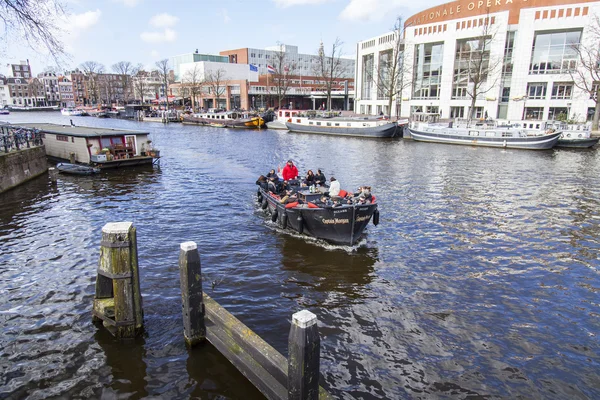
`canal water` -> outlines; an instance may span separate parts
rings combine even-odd
[[[0,196],[0,398],[144,398],[178,398],[261,399],[261,395],[210,345],[188,351],[184,345],[177,260],[181,241],[197,241],[201,255],[205,291],[286,356],[291,314],[305,308],[319,316],[322,385],[338,399],[520,398],[591,399],[600,397],[599,335],[600,164],[597,150],[518,151],[420,143],[401,140],[386,141],[306,135],[267,130],[249,131],[63,116],[53,113],[12,114],[5,120],[67,123],[146,130],[163,157],[160,166],[105,172],[93,177],[61,176],[54,187],[46,175]],[[321,168],[328,177],[334,175],[347,190],[369,183],[378,199],[381,213],[380,225],[368,227],[366,237],[355,247],[336,247],[277,231],[256,204],[256,177],[293,157],[302,171]],[[138,230],[139,258],[145,320],[144,337],[120,343],[90,322],[102,225],[118,221],[133,221]]]

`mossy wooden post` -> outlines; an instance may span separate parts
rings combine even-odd
[[[203,297],[200,256],[195,242],[185,242],[180,245],[179,265],[180,273],[180,282],[182,297],[182,309],[184,325],[184,335],[187,346],[192,347],[199,343],[204,341],[206,337],[205,316],[205,310],[203,301]]]
[[[291,327],[288,342],[288,400],[304,400],[308,399],[315,400],[319,399],[319,387],[320,341],[316,315],[306,310],[293,314]]]
[[[117,223],[107,223],[102,229],[102,235],[98,273],[96,284],[96,294],[93,307],[94,321],[102,320],[105,327],[114,335],[119,338],[133,338],[143,330],[143,315],[138,266],[136,230],[131,222],[119,222]]]

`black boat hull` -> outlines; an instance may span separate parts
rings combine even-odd
[[[288,209],[278,199],[262,189],[259,189],[259,200],[267,202],[266,206],[269,211],[273,221],[281,228],[293,231],[338,245],[354,245],[359,241],[377,209],[377,204],[351,205],[343,205],[338,207],[310,208],[305,205]]]

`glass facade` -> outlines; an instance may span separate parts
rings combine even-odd
[[[581,36],[581,30],[569,30],[571,31],[551,32],[537,32],[535,35],[530,66],[530,74],[538,74],[567,73],[575,69],[577,65],[577,49],[579,45]]]
[[[378,81],[377,100],[387,100],[391,89],[389,86],[391,68],[393,67],[392,63],[393,51],[391,50],[379,52],[378,73]]]
[[[443,42],[437,43],[427,43],[415,45],[415,56],[413,78],[413,99],[439,99],[442,70],[443,56]]]
[[[370,100],[373,84],[374,60],[374,54],[368,54],[363,56],[362,65],[362,84],[361,99],[366,100]]]
[[[490,49],[490,38],[471,38],[457,41],[456,46],[454,68],[452,99],[459,99],[470,98],[469,93],[474,94],[473,86],[475,82],[479,85],[486,80],[489,69]]]

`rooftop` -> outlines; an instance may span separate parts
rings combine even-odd
[[[115,136],[130,135],[148,135],[148,132],[144,131],[138,131],[118,129],[91,127],[80,126],[62,125],[47,123],[16,123],[11,125],[37,129],[43,132],[70,136],[83,137]]]

